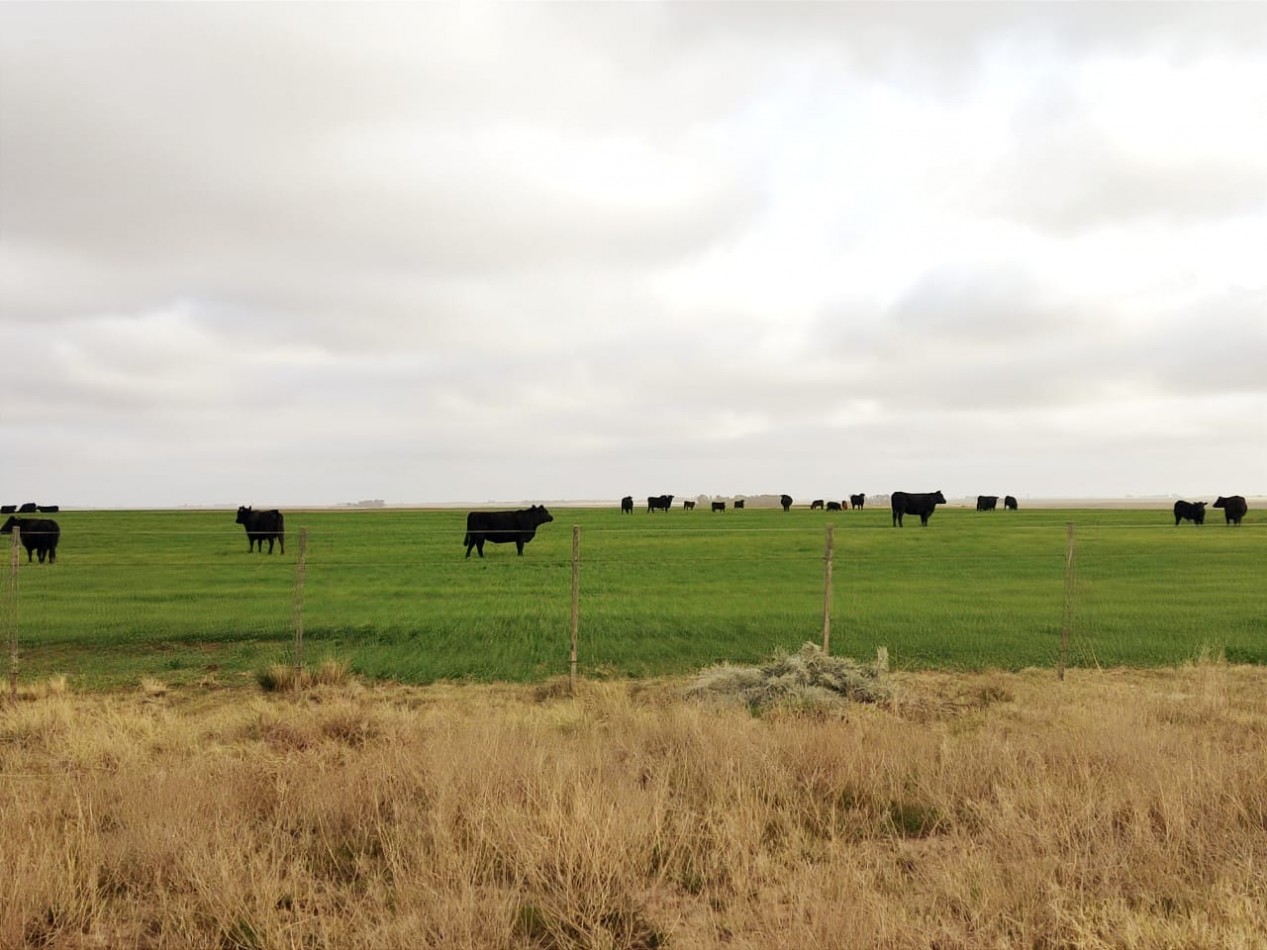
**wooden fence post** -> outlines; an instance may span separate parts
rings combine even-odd
[[[12,540],[6,599],[8,605],[9,623],[9,647],[10,659],[9,682],[11,700],[17,699],[18,653],[18,616],[19,612],[18,599],[18,582],[20,539],[21,528],[15,525],[12,531]]]
[[[833,535],[834,525],[830,523],[826,525],[826,539],[824,559],[825,563],[823,616],[822,635],[822,650],[825,655],[830,655],[830,639],[832,592],[833,547]]]
[[[295,632],[294,661],[294,691],[297,697],[301,693],[303,674],[303,602],[306,568],[307,529],[303,526],[300,530],[299,541],[299,552],[296,569],[293,600],[293,619]]]
[[[580,545],[580,525],[573,525],[572,532],[572,572],[569,677],[570,691],[574,697],[576,689],[577,658],[578,650]]]
[[[1063,681],[1067,664],[1069,643],[1075,600],[1076,563],[1075,558],[1075,527],[1073,522],[1067,522],[1066,527],[1066,541],[1064,587],[1064,606],[1060,653],[1058,665],[1058,679]]]

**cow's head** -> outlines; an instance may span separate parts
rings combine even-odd
[[[932,494],[931,499],[935,504],[947,504],[946,500],[942,492],[939,490]]]
[[[11,534],[15,526],[20,527],[22,522],[14,516],[10,516],[0,528],[0,533]]]
[[[240,506],[237,512],[237,515],[235,523],[240,524],[247,524],[249,519],[253,509],[249,506]]]

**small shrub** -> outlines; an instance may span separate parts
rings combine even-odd
[[[704,670],[688,689],[688,695],[721,700],[740,701],[755,711],[776,707],[806,711],[819,709],[843,701],[881,703],[892,698],[892,688],[880,664],[865,665],[844,657],[830,657],[814,644],[808,642],[795,654],[779,653],[768,663],[760,667],[739,667],[723,664]]]

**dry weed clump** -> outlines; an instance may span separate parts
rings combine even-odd
[[[892,699],[892,689],[885,663],[861,664],[849,658],[830,656],[815,644],[806,642],[796,654],[779,653],[767,663],[758,667],[735,666],[725,663],[709,668],[698,675],[687,690],[687,695],[725,703],[739,703],[754,711],[777,708],[809,711],[834,709],[846,701],[876,703]]]
[[[891,674],[898,703],[852,705],[848,718],[813,715],[752,716],[746,708],[682,701],[679,683],[581,683],[575,698],[531,687],[323,687],[293,698],[241,689],[170,689],[159,703],[138,692],[106,696],[58,695],[0,706],[0,850],[11,873],[0,888],[0,946],[513,948],[859,946],[871,947],[1262,946],[1267,938],[1267,671],[1220,663],[1160,672],[1071,671],[1063,685],[1050,674]]]

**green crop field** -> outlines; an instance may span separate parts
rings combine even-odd
[[[7,639],[16,626],[22,681],[61,672],[86,688],[123,684],[150,675],[174,684],[214,676],[223,683],[292,656],[296,615],[302,616],[306,660],[343,659],[361,676],[417,682],[451,679],[526,681],[567,672],[572,588],[572,525],[580,525],[579,671],[588,676],[647,676],[685,672],[720,661],[753,662],[823,636],[825,525],[834,524],[832,652],[870,659],[884,645],[894,667],[983,669],[1055,665],[1065,616],[1066,522],[1075,523],[1075,558],[1069,664],[1149,666],[1177,664],[1208,650],[1234,662],[1267,663],[1267,525],[1252,511],[1241,528],[1226,527],[1216,511],[1205,526],[1174,526],[1169,512],[1138,510],[1029,510],[987,513],[940,507],[927,527],[892,528],[886,508],[835,513],[768,510],[621,514],[614,509],[558,509],[519,559],[512,545],[488,545],[485,559],[463,559],[463,510],[288,510],[286,555],[251,554],[232,511],[63,512],[57,565],[22,564],[0,587],[0,619]],[[306,563],[299,592],[298,549],[301,528],[307,532]]]

